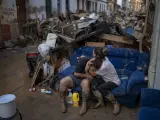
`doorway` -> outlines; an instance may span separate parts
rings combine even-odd
[[[51,0],[45,0],[46,6],[46,14],[47,18],[53,17],[52,16],[52,4]]]
[[[61,12],[61,0],[57,0],[57,10],[58,16]]]
[[[17,12],[17,19],[18,21],[19,29],[20,35],[23,30],[22,25],[26,23],[26,7],[25,0],[16,0]]]
[[[87,1],[87,11],[90,12],[91,8],[91,1]]]

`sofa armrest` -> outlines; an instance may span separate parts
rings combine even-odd
[[[160,90],[145,88],[143,89],[142,89],[141,93],[141,97],[140,106],[143,107],[151,107],[160,108]]]
[[[129,79],[127,87],[127,93],[129,93],[134,85],[143,83],[147,83],[146,82],[144,79],[145,75],[143,71],[142,71],[137,70],[133,72]]]

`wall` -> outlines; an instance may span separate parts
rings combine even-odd
[[[122,8],[122,0],[117,0],[117,4],[121,6]]]
[[[52,12],[54,17],[55,15],[53,14],[56,14],[57,10],[57,0],[52,0]]]
[[[17,20],[17,12],[16,1],[14,0],[2,0],[2,3],[0,7],[1,17],[1,24],[9,24],[9,23]]]
[[[107,3],[106,2],[98,1],[97,2],[97,12],[106,12],[107,10]]]
[[[70,11],[74,13],[76,12],[77,8],[77,0],[70,0]],[[84,0],[84,2],[85,2],[85,1]]]
[[[159,35],[160,31],[160,6],[159,8],[160,4],[160,1],[158,0],[157,0],[156,5],[155,15],[154,22],[153,30],[152,39],[152,45],[150,59],[150,63],[148,73],[148,80],[149,78],[148,87],[151,88],[160,89],[160,73],[159,75],[160,71],[160,51],[159,53],[160,49],[160,43],[159,41],[160,37],[160,33]]]
[[[27,0],[26,4],[27,14],[27,19],[34,19],[39,18],[40,21],[46,19],[46,11],[45,4],[45,0]]]
[[[1,38],[1,39],[5,41],[6,40],[11,40],[12,38],[12,33],[11,35],[12,30],[12,26],[17,22],[17,13],[16,0],[2,0],[2,2],[0,8],[0,15],[1,19],[0,23],[1,21],[0,25],[1,25],[0,27],[2,28],[0,32],[3,32],[1,33],[0,34],[2,35]],[[15,36],[17,32],[18,34],[18,28],[17,30],[18,26],[15,30],[14,28],[14,34]]]

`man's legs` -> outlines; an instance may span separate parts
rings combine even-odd
[[[66,102],[65,104],[66,100],[65,97],[66,99],[66,92],[67,88],[73,87],[74,85],[73,81],[71,77],[67,77],[63,78],[60,82],[60,90],[59,90],[61,102],[61,109],[62,113],[68,112],[67,111]]]
[[[90,81],[86,79],[84,81],[83,79],[81,83],[82,93],[82,106],[80,111],[80,115],[84,115],[87,111],[87,100],[89,96],[90,90]]]

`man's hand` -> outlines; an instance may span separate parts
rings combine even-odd
[[[86,73],[86,77],[88,80],[92,80],[93,78],[91,75],[87,74]]]

